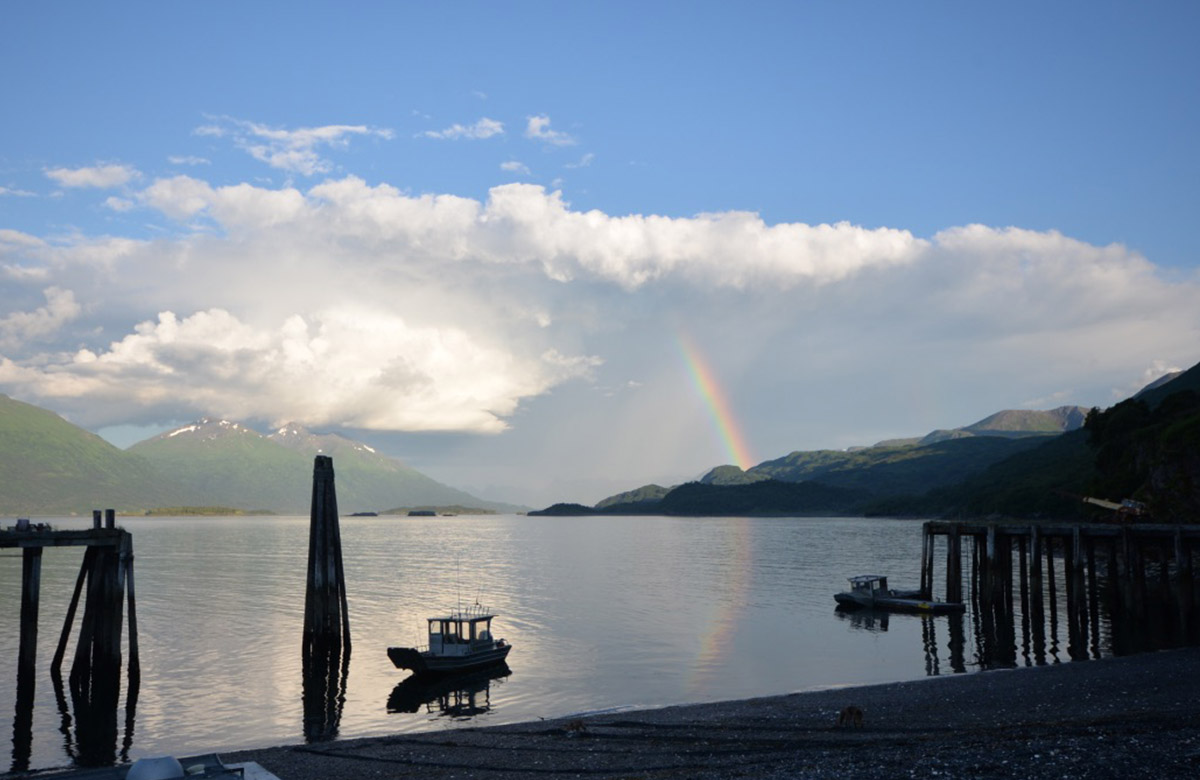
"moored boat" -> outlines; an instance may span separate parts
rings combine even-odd
[[[849,578],[851,590],[835,594],[835,599],[839,606],[852,609],[863,608],[882,609],[897,611],[936,614],[960,612],[965,610],[965,605],[960,602],[942,602],[923,598],[920,591],[907,591],[888,589],[887,577],[876,575],[860,575]]]
[[[387,651],[389,657],[397,668],[412,670],[415,674],[444,674],[482,668],[504,662],[512,646],[503,639],[496,639],[491,632],[491,621],[497,614],[477,604],[471,608],[458,610],[445,615],[427,618],[428,630],[428,645],[423,648],[389,647]]]

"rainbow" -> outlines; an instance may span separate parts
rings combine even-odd
[[[699,699],[708,697],[711,683],[723,674],[727,674],[734,641],[749,600],[754,563],[754,539],[752,522],[745,517],[720,519],[721,528],[725,536],[726,548],[724,574],[720,588],[722,596],[715,604],[707,622],[705,632],[700,638],[699,649],[686,682],[688,698]]]
[[[718,433],[734,464],[745,471],[755,464],[745,440],[744,435],[738,426],[726,397],[717,382],[714,374],[707,362],[686,334],[679,332],[677,338],[681,353],[693,382],[709,409]]]

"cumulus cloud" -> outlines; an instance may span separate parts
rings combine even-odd
[[[783,412],[799,398],[820,400],[821,420],[805,419],[805,437],[840,420],[871,426],[885,438],[970,422],[1027,398],[1096,404],[1155,359],[1189,366],[1200,338],[1200,283],[1194,278],[1166,278],[1148,259],[1121,245],[1098,246],[1054,232],[966,225],[921,238],[904,229],[796,222],[768,223],[752,212],[716,212],[682,218],[576,209],[557,192],[523,182],[495,187],[482,200],[447,194],[414,194],[347,175],[304,188],[217,184],[184,175],[155,180],[128,198],[179,222],[184,230],[152,240],[82,235],[43,237],[0,228],[0,280],[16,301],[44,293],[47,305],[0,312],[6,345],[0,367],[0,389],[99,424],[183,419],[191,415],[389,430],[495,431],[532,425],[571,451],[567,434],[598,441],[618,430],[656,431],[653,443],[622,433],[619,444],[647,462],[676,462],[671,447],[699,453],[710,467],[695,409],[680,401],[687,377],[669,356],[676,330],[687,330],[710,358],[753,434],[756,409],[774,410],[758,435],[791,439],[755,447],[768,456],[814,443],[789,433]],[[1102,398],[1059,393],[1084,388],[1085,377],[1100,377]],[[625,387],[634,381],[639,392],[608,394],[586,389]],[[550,451],[530,433],[529,453]],[[612,407],[578,406],[604,397]],[[864,434],[839,445],[871,444]],[[560,408],[557,418],[529,416]],[[58,338],[68,322],[72,341]]]
[[[47,304],[31,312],[12,312],[0,320],[0,346],[7,349],[31,341],[39,341],[53,335],[65,324],[77,318],[82,311],[71,290],[63,290],[56,287],[49,287],[43,291]]]
[[[587,167],[589,167],[595,158],[595,154],[590,152],[584,154],[577,162],[566,164],[565,167],[569,169],[577,169]]]
[[[318,150],[325,148],[346,148],[352,136],[372,136],[390,140],[394,135],[391,130],[360,125],[330,125],[317,127],[292,129],[274,128],[264,124],[224,116],[213,124],[198,127],[194,132],[199,135],[232,139],[236,145],[258,160],[274,168],[307,176],[333,171],[333,163],[320,155]]]
[[[98,188],[105,189],[120,186],[140,176],[139,172],[130,166],[114,164],[70,169],[62,167],[44,170],[46,176],[60,185],[69,188]]]
[[[477,140],[490,138],[504,133],[503,123],[489,118],[483,117],[473,124],[466,126],[456,123],[445,129],[436,131],[426,131],[418,135],[422,137],[444,140],[462,139]]]
[[[524,134],[526,138],[554,146],[567,146],[576,144],[577,140],[572,136],[564,132],[550,129],[551,120],[547,115],[528,116],[526,129]]]
[[[586,375],[599,362],[593,357],[562,355],[552,350],[538,358],[517,356],[455,328],[413,327],[393,313],[342,308],[323,311],[308,320],[295,314],[274,327],[254,327],[222,309],[202,310],[182,319],[165,311],[99,353],[85,349],[49,365],[21,366],[6,359],[0,366],[0,382],[34,391],[42,397],[59,398],[127,396],[130,402],[178,416],[212,414],[240,420],[268,420],[275,424],[300,419],[311,425],[333,425],[386,430],[450,430],[499,433],[521,401],[567,379]],[[48,289],[47,296],[62,312],[37,312],[15,327],[46,330],[52,322],[78,313],[70,294]]]
[[[0,186],[0,197],[8,196],[13,197],[34,197],[35,193],[25,190]]]
[[[524,175],[530,175],[531,171],[526,165],[518,161],[512,160],[500,163],[500,169],[507,172],[516,173]]]

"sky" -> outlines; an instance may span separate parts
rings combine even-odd
[[[486,498],[532,505],[598,499],[648,483],[677,484],[724,463],[745,467],[798,450],[837,449],[969,424],[1002,409],[1109,406],[1166,372],[1200,362],[1200,46],[1200,3],[705,2],[455,3],[75,3],[8,0],[0,15],[0,392],[52,410],[122,446],[203,417],[231,419],[265,431],[290,422],[364,441],[438,480]]]

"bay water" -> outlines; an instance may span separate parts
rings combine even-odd
[[[341,697],[328,711],[322,737],[346,738],[528,721],[574,714],[743,698],[973,671],[989,664],[974,631],[951,628],[950,619],[901,615],[856,615],[836,612],[833,596],[856,573],[886,574],[893,587],[918,587],[922,523],[887,519],[811,518],[542,517],[493,515],[442,517],[342,517],[341,526],[353,647]],[[120,518],[133,536],[141,676],[134,717],[124,724],[119,759],[162,754],[182,755],[305,742],[301,646],[308,537],[308,517]],[[426,617],[479,602],[498,612],[492,632],[513,644],[505,673],[432,689],[415,689],[385,656],[388,645],[423,645]],[[31,768],[68,765],[77,754],[71,712],[56,698],[48,671],[83,554],[79,548],[47,548],[43,557]],[[0,558],[0,584],[8,604],[0,613],[0,657],[5,665],[0,702],[15,702],[21,554],[7,549]],[[1048,653],[1022,663],[1061,662],[1057,626],[1050,630]],[[56,529],[90,527],[90,519],[51,518]],[[1111,652],[1098,643],[1092,655]]]

